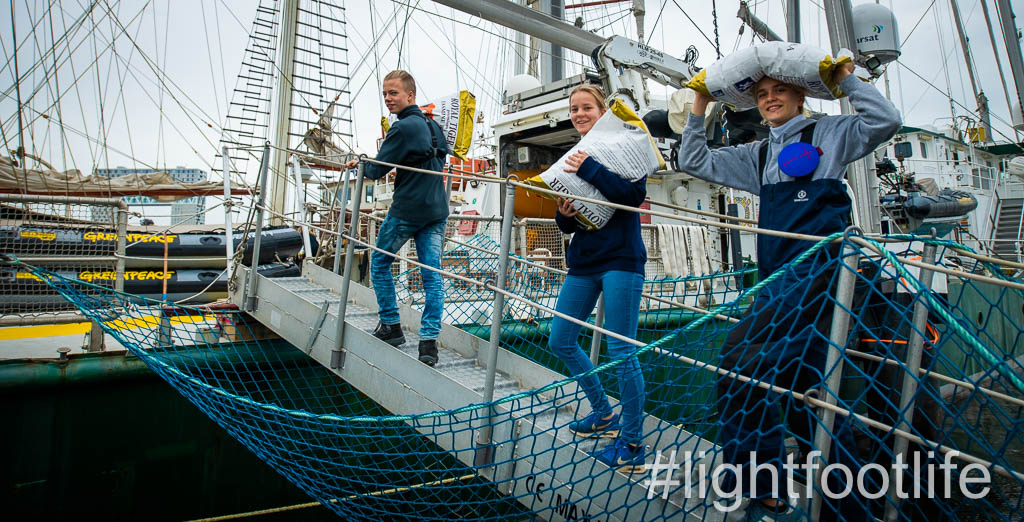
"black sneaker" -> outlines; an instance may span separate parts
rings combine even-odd
[[[372,334],[377,338],[397,347],[405,343],[405,338],[399,323],[393,324],[385,324],[380,321]]]
[[[433,338],[428,340],[420,340],[418,348],[419,352],[419,356],[418,359],[425,364],[432,367],[438,362],[438,352],[436,342]]]

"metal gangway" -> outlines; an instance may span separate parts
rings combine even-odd
[[[274,332],[393,413],[412,415],[459,409],[468,405],[498,402],[485,416],[466,419],[464,427],[452,427],[453,436],[431,439],[468,466],[476,468],[503,493],[518,498],[537,498],[538,483],[569,505],[559,510],[569,520],[591,512],[609,520],[627,520],[628,509],[619,517],[609,507],[648,504],[645,510],[675,520],[724,520],[724,515],[688,507],[682,491],[664,497],[648,495],[647,475],[599,472],[607,467],[591,456],[602,440],[577,437],[567,429],[567,422],[590,414],[589,405],[574,398],[581,394],[575,382],[559,388],[561,404],[556,409],[541,401],[535,408],[500,404],[502,399],[518,397],[570,378],[499,346],[505,298],[516,298],[504,291],[512,241],[512,213],[508,211],[503,219],[496,281],[466,281],[493,290],[494,302],[486,304],[491,313],[491,341],[483,339],[444,322],[438,340],[439,362],[431,368],[417,361],[418,333],[409,325],[419,325],[421,311],[399,301],[406,342],[397,348],[371,335],[378,321],[376,300],[372,290],[353,280],[354,246],[375,248],[359,239],[360,219],[351,218],[347,232],[339,234],[347,242],[343,274],[336,273],[306,260],[301,277],[266,278],[238,265],[235,274],[244,284],[232,285],[229,300]],[[712,443],[651,415],[644,415],[644,443],[656,453],[706,455],[704,465],[710,468],[716,452]],[[599,349],[600,335],[617,336],[614,332],[585,323],[579,323],[598,332],[594,349]],[[507,185],[505,208],[514,208],[515,183]],[[351,216],[360,216],[361,198],[353,198]],[[259,238],[263,204],[258,204],[255,235]],[[362,162],[354,194],[362,194]],[[416,428],[429,437],[433,429],[424,425]],[[428,269],[414,260],[403,260],[422,269]],[[625,339],[640,347],[646,343]],[[339,230],[346,220],[338,219]],[[512,260],[536,265],[527,260]],[[461,277],[447,272],[446,277]]]

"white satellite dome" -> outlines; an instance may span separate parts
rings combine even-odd
[[[897,59],[901,55],[897,22],[893,13],[887,7],[874,3],[864,3],[856,6],[852,9],[853,29],[856,47],[859,54],[877,58],[881,64],[886,64]]]
[[[541,82],[536,78],[528,74],[520,74],[512,77],[507,81],[504,93],[505,98],[506,97],[512,96],[541,86]]]

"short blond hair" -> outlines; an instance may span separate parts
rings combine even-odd
[[[580,92],[583,92],[589,94],[594,97],[601,110],[606,110],[607,108],[605,101],[605,95],[603,90],[599,86],[591,84],[581,84],[573,89],[570,94],[570,104],[572,96]]]
[[[415,94],[416,92],[416,86],[415,81],[412,75],[406,71],[398,69],[390,72],[384,77],[382,81],[393,80],[397,79],[401,81],[406,91]]]

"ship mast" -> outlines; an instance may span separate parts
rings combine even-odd
[[[877,177],[873,175],[873,157],[870,153],[867,157],[850,164],[847,170],[848,179],[856,197],[855,209],[860,221],[859,226],[867,233],[879,233],[881,216],[879,205]],[[852,11],[850,0],[824,0],[824,6],[833,55],[837,55],[842,48],[855,51],[856,47],[853,34]],[[853,114],[854,110],[848,99],[844,97],[840,102],[842,114]]]
[[[950,0],[951,9],[960,41],[965,62],[967,69],[972,91],[975,95],[977,104],[977,110],[985,136],[983,141],[990,141],[992,134],[987,97],[979,86],[976,75],[967,37],[966,37],[959,10],[956,0]]]
[[[1024,62],[1022,58],[1013,12],[1009,2],[1005,0],[996,0],[997,9],[1001,28],[1004,38],[1008,59],[1016,88],[1016,101],[1018,109],[1024,112]],[[1009,110],[1014,111],[1013,106]]]
[[[279,67],[275,89],[273,116],[270,139],[272,146],[270,156],[270,189],[268,206],[272,210],[271,225],[279,225],[283,223],[283,219],[279,216],[284,214],[288,180],[287,171],[289,130],[293,93],[293,84],[296,34],[297,30],[297,16],[299,0],[283,0],[281,7],[281,22],[278,43]],[[266,186],[259,189],[266,190]]]
[[[799,0],[787,0],[786,18],[787,24],[787,33],[788,41],[796,43],[801,43]]]

